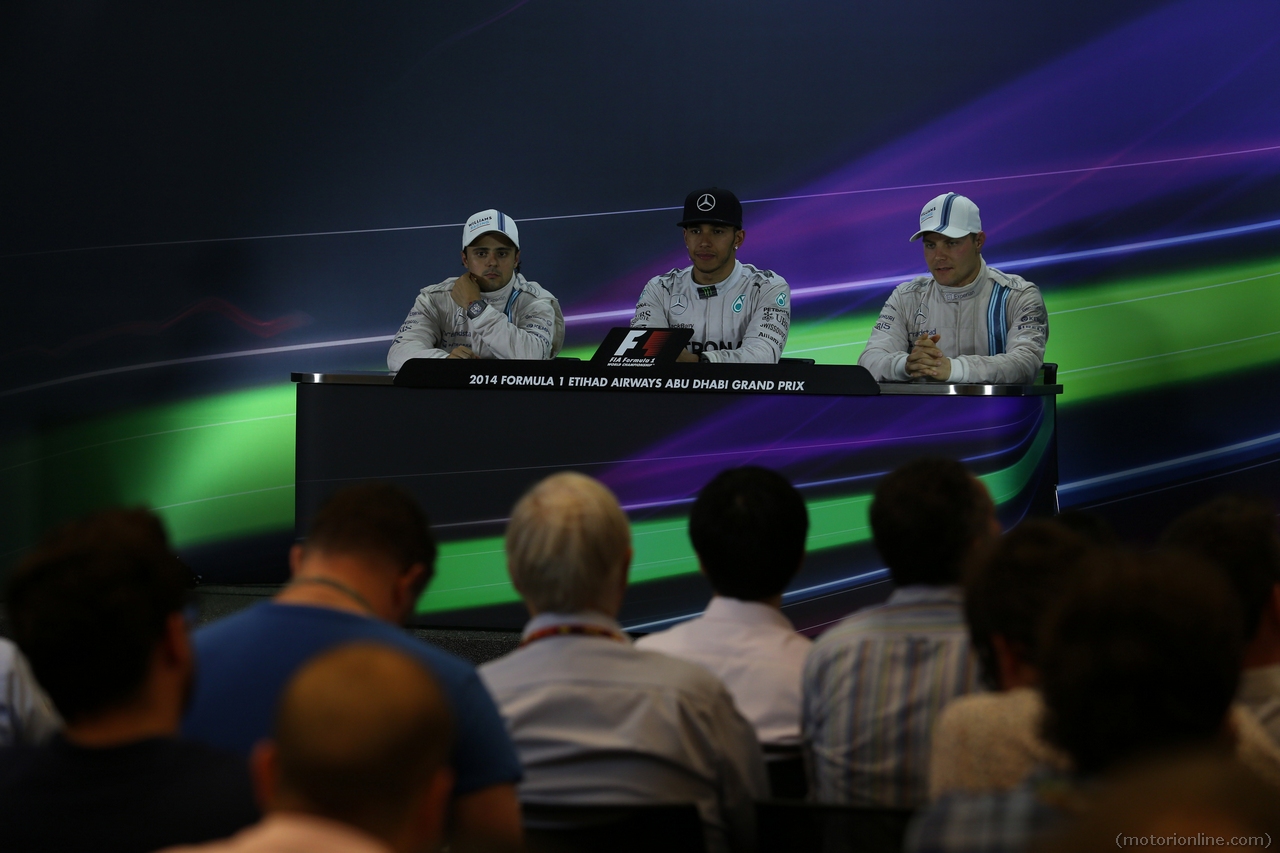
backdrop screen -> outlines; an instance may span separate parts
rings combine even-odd
[[[1072,4],[856,3],[804,0],[786,4],[663,0],[631,5],[525,0],[364,4],[21,3],[3,13],[0,245],[0,572],[56,522],[106,504],[145,504],[159,511],[183,555],[210,582],[279,580],[295,526],[296,394],[288,372],[385,368],[386,349],[420,289],[459,272],[460,226],[472,212],[495,206],[520,223],[522,272],[559,296],[567,318],[567,355],[589,356],[608,328],[625,323],[646,279],[688,262],[675,224],[685,193],[711,184],[733,189],[745,204],[744,261],[782,274],[793,288],[793,324],[784,355],[853,364],[891,286],[924,270],[919,245],[909,243],[922,204],[945,190],[968,194],[981,208],[989,264],[1040,284],[1051,316],[1048,359],[1060,364],[1059,440],[1063,505],[1097,509],[1131,537],[1150,537],[1176,512],[1221,490],[1280,492],[1280,399],[1272,392],[1280,370],[1280,112],[1268,94],[1280,78],[1280,5],[1271,0],[1085,0]],[[700,436],[726,416],[708,411],[654,437],[696,461],[677,477],[685,501],[718,463]],[[537,441],[554,439],[558,423],[523,424],[509,411],[477,426],[464,411],[442,410],[442,422],[478,430],[491,444],[518,428]],[[634,467],[607,473],[641,504],[654,496]],[[897,456],[860,455],[857,465],[882,470]],[[848,552],[847,576],[880,568]],[[637,508],[638,526],[662,521]]]
[[[1009,527],[1029,512],[1049,513],[1053,506],[1054,397],[995,397],[851,396],[481,388],[410,388],[300,383],[298,390],[297,522],[302,533],[326,496],[342,485],[370,479],[388,480],[413,491],[427,508],[442,548],[435,578],[419,605],[417,622],[432,625],[517,628],[528,618],[507,576],[502,534],[511,508],[531,482],[563,469],[596,476],[616,494],[632,523],[634,557],[622,622],[633,630],[652,630],[700,611],[710,594],[688,540],[688,512],[698,489],[724,468],[752,463],[781,471],[799,488],[809,508],[810,524],[805,565],[785,595],[784,606],[798,628],[818,628],[845,614],[867,594],[862,588],[887,579],[870,540],[867,512],[876,481],[895,466],[924,453],[967,459],[996,500],[1002,521]],[[518,411],[521,423],[480,442],[442,413],[466,412],[470,423],[500,423]],[[528,429],[538,423],[555,423],[555,430]]]

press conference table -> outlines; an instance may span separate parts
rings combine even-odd
[[[558,470],[580,470],[609,484],[632,519],[640,592],[629,592],[623,624],[642,627],[685,615],[702,588],[680,545],[688,507],[700,487],[722,469],[751,463],[779,470],[801,489],[810,508],[811,527],[805,568],[789,596],[789,614],[799,625],[840,609],[858,585],[884,579],[865,532],[865,504],[879,477],[911,458],[928,454],[962,459],[987,482],[1007,526],[1027,514],[1051,514],[1057,507],[1056,383],[1021,386],[875,383],[862,367],[789,363],[773,365],[676,364],[646,368],[622,368],[570,360],[541,361],[411,360],[400,372],[292,373],[297,388],[296,529],[301,536],[324,498],[343,485],[366,480],[392,481],[413,492],[428,510],[434,531],[447,552],[468,544],[477,554],[498,548],[508,509],[531,484]],[[498,583],[447,581],[443,567],[419,624],[516,628],[525,616]]]

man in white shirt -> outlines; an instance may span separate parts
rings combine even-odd
[[[36,744],[45,742],[61,728],[61,721],[51,702],[32,674],[29,665],[19,649],[9,640],[0,637],[0,748],[20,743]]]
[[[692,191],[685,200],[683,219],[679,222],[692,265],[651,279],[642,292],[630,325],[634,328],[692,328],[694,333],[688,349],[679,356],[678,361],[736,363],[777,363],[785,346],[790,324],[790,291],[787,282],[775,273],[739,262],[735,257],[745,238],[741,204],[732,192],[716,187]]]
[[[421,290],[410,313],[399,330],[388,353],[388,368],[397,372],[408,359],[419,358],[551,359],[558,353],[564,341],[564,320],[557,298],[534,282],[526,280],[520,273],[520,237],[514,220],[494,208],[473,214],[464,227],[462,242],[462,263],[467,272]]]
[[[987,266],[981,254],[986,238],[975,203],[963,196],[947,192],[929,201],[920,212],[919,228],[910,241],[921,239],[929,274],[898,285],[886,301],[858,363],[869,370],[877,381],[934,380],[949,383],[1031,384],[1042,364],[1049,331],[1046,308],[1036,284]]]
[[[696,803],[702,818],[709,851],[750,849],[754,839],[754,800],[768,795],[761,751],[750,724],[738,713],[726,688],[703,667],[635,647],[617,623],[632,554],[628,521],[612,493],[599,482],[577,473],[560,473],[543,480],[516,504],[506,533],[506,548],[511,579],[532,615],[519,650],[480,667],[480,675],[499,706],[525,769],[518,796],[525,802],[579,805],[603,804]]]
[[[670,629],[638,640],[637,647],[680,657],[706,667],[724,682],[742,712],[752,724],[762,744],[791,745],[800,742],[801,675],[812,641],[798,634],[780,609],[783,591],[802,565],[809,518],[802,496],[783,476],[767,469],[749,466],[723,471],[701,490],[690,514],[690,536],[702,571],[716,592],[702,615]]]

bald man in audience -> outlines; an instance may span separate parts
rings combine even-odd
[[[271,853],[303,849],[312,853],[414,853],[435,848],[442,838],[453,778],[447,764],[454,728],[447,702],[439,686],[420,662],[400,651],[373,643],[342,645],[313,659],[294,676],[283,693],[276,715],[273,738],[256,746],[251,760],[255,784],[265,819],[226,841],[180,849],[189,853]]]
[[[383,482],[349,486],[333,494],[316,515],[306,540],[291,551],[292,581],[272,600],[240,611],[198,631],[195,637],[199,663],[195,694],[183,728],[188,736],[248,754],[255,742],[268,735],[279,695],[293,674],[312,657],[340,644],[361,641],[385,643],[414,656],[432,671],[448,698],[458,727],[450,762],[455,778],[450,824],[452,850],[519,850],[523,842],[515,784],[521,776],[519,762],[496,707],[471,665],[410,635],[402,629],[433,574],[436,546],[425,515],[410,494]]]
[[[632,553],[628,521],[613,494],[599,482],[576,473],[561,473],[540,482],[516,504],[506,533],[509,574],[531,615],[519,650],[481,667],[480,673],[502,710],[526,771],[519,795],[526,802],[580,805],[599,804],[696,803],[703,819],[709,851],[751,849],[754,835],[754,800],[768,795],[761,750],[750,723],[738,712],[725,686],[703,666],[635,648],[618,623]]]

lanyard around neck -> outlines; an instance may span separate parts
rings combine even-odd
[[[342,593],[370,614],[377,617],[377,612],[367,598],[351,587],[335,579],[322,576],[311,576],[293,579],[287,586],[292,587],[304,585],[314,585],[325,586]]]
[[[608,639],[618,642],[626,642],[626,638],[617,631],[609,628],[588,624],[569,623],[550,626],[534,631],[522,640],[520,647],[527,646],[540,640],[556,636],[579,635],[597,637]]]

